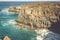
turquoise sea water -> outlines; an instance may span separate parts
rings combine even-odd
[[[35,32],[31,30],[27,30],[23,29],[18,26],[11,23],[13,20],[17,19],[18,15],[16,14],[9,14],[7,11],[8,7],[10,6],[14,6],[26,4],[29,2],[24,3],[26,2],[0,2],[0,39],[3,39],[6,35],[12,39],[10,40],[35,40],[36,33]]]

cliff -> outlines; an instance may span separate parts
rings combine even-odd
[[[59,22],[60,16],[60,3],[58,2],[59,3],[55,2],[39,2],[37,3],[33,3],[19,6],[15,6],[14,8],[14,6],[9,8],[9,12],[14,12],[19,14],[18,17],[18,19],[16,21],[18,25],[22,24],[22,26],[25,25],[27,25],[28,28],[28,26],[33,29],[42,28],[47,28],[51,27],[51,25],[57,22],[58,20]]]

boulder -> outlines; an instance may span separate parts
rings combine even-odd
[[[5,36],[3,40],[12,40],[7,36]]]

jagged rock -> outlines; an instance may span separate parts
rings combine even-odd
[[[12,40],[7,36],[5,36],[3,40]]]
[[[9,12],[12,11],[10,12],[15,12],[15,10],[16,8],[12,6],[9,8]]]
[[[33,28],[47,28],[51,27],[52,24],[57,22],[58,20],[59,22],[60,12],[60,3],[58,2],[59,3],[55,2],[56,3],[52,2],[37,2],[39,3],[34,3],[21,6],[18,6],[10,8],[10,11],[16,12],[20,15],[18,15],[18,19],[16,21],[24,24],[27,25],[31,26]]]

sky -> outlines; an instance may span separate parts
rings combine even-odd
[[[0,0],[1,1],[60,1],[60,0]]]

